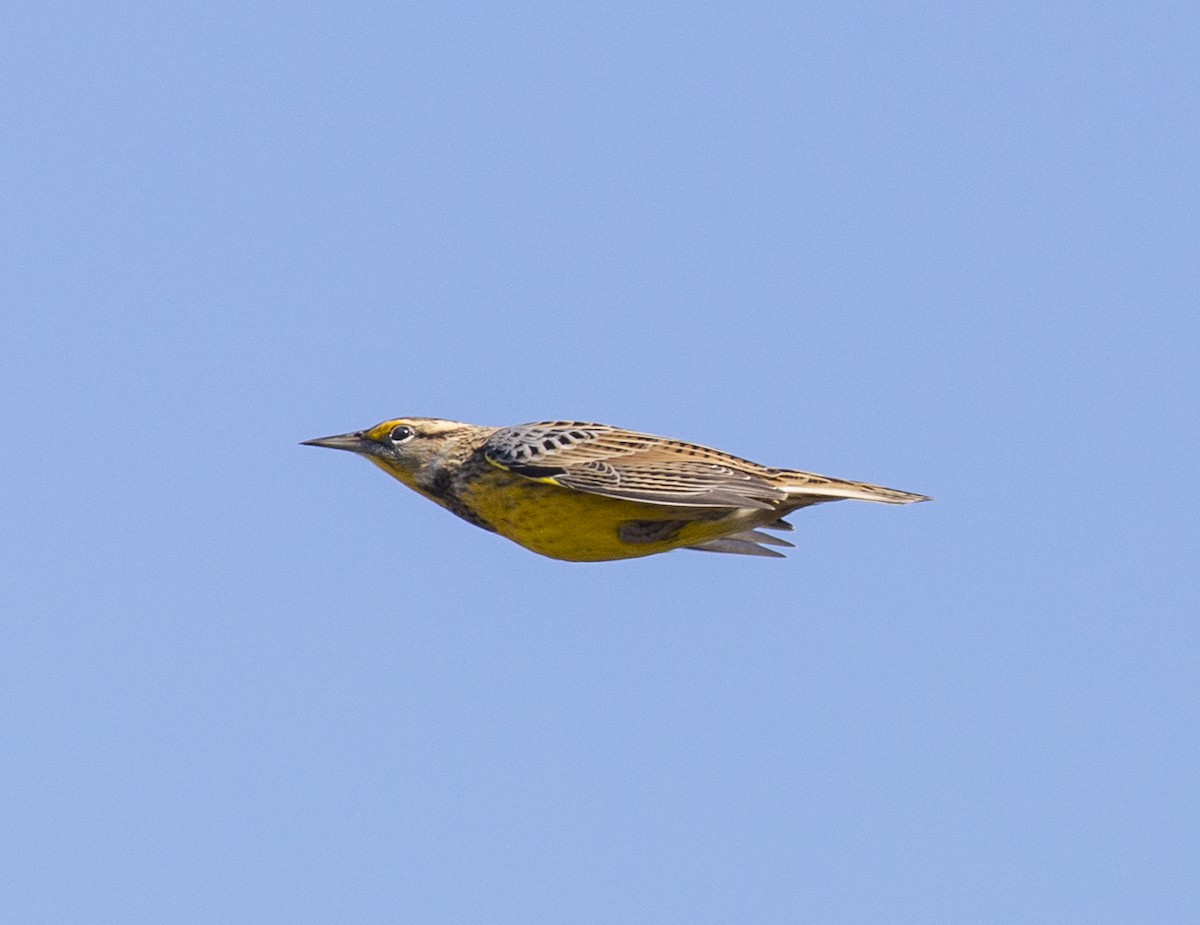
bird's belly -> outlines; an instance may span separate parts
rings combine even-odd
[[[574,561],[597,561],[641,557],[699,543],[741,528],[728,522],[726,510],[718,512],[699,508],[675,508],[604,497],[531,480],[499,470],[475,479],[460,490],[460,498],[500,534],[533,551],[552,558]],[[650,538],[634,542],[622,538],[622,528],[632,523],[650,523],[663,522],[663,531],[643,530]]]

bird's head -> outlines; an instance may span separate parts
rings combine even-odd
[[[477,432],[486,432],[491,429],[459,422],[430,418],[402,418],[385,421],[365,430],[304,441],[302,444],[345,450],[364,456],[385,471],[411,487],[421,489],[424,476],[441,461],[446,460],[462,438]]]

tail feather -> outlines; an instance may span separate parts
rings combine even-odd
[[[783,554],[775,550],[761,545],[756,540],[738,538],[734,536],[726,536],[684,548],[702,551],[783,558]]]
[[[761,544],[783,547],[795,548],[795,544],[778,536],[758,530],[748,530],[743,532],[735,534],[731,534],[729,538],[744,540]],[[774,525],[768,525],[767,529],[775,529]]]
[[[810,473],[795,471],[787,471],[780,474],[785,483],[779,487],[795,500],[812,498],[814,503],[819,501],[848,499],[895,504],[905,504],[932,500],[927,496],[898,490],[872,484],[834,479]]]
[[[737,533],[731,534],[686,548],[704,551],[776,557],[781,557],[782,553],[765,547],[772,546],[794,548],[794,544],[779,537],[754,529],[750,529]],[[779,529],[774,525],[768,525],[768,529]]]

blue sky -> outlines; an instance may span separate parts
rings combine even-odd
[[[622,4],[23,4],[3,13],[3,455],[0,705],[1,919],[16,922],[1179,922],[1200,919],[1200,709],[1196,502],[1199,249],[1196,10],[1192,4]],[[603,421],[719,446],[753,459],[932,494],[935,502],[905,509],[846,503],[800,512],[788,561],[678,553],[623,563],[577,565],[546,560],[457,520],[355,459],[297,443],[407,414],[503,424],[558,417]]]

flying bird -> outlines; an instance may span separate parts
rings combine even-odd
[[[845,499],[901,504],[930,500],[922,495],[795,470],[766,467],[712,448],[596,423],[555,421],[491,427],[433,418],[411,417],[385,421],[365,430],[309,440],[303,444],[351,451],[365,457],[399,481],[474,525],[493,531],[543,556],[570,561],[604,561],[639,557],[685,548],[716,552],[781,557],[776,548],[794,545],[768,531],[792,531],[784,516],[805,506]]]

